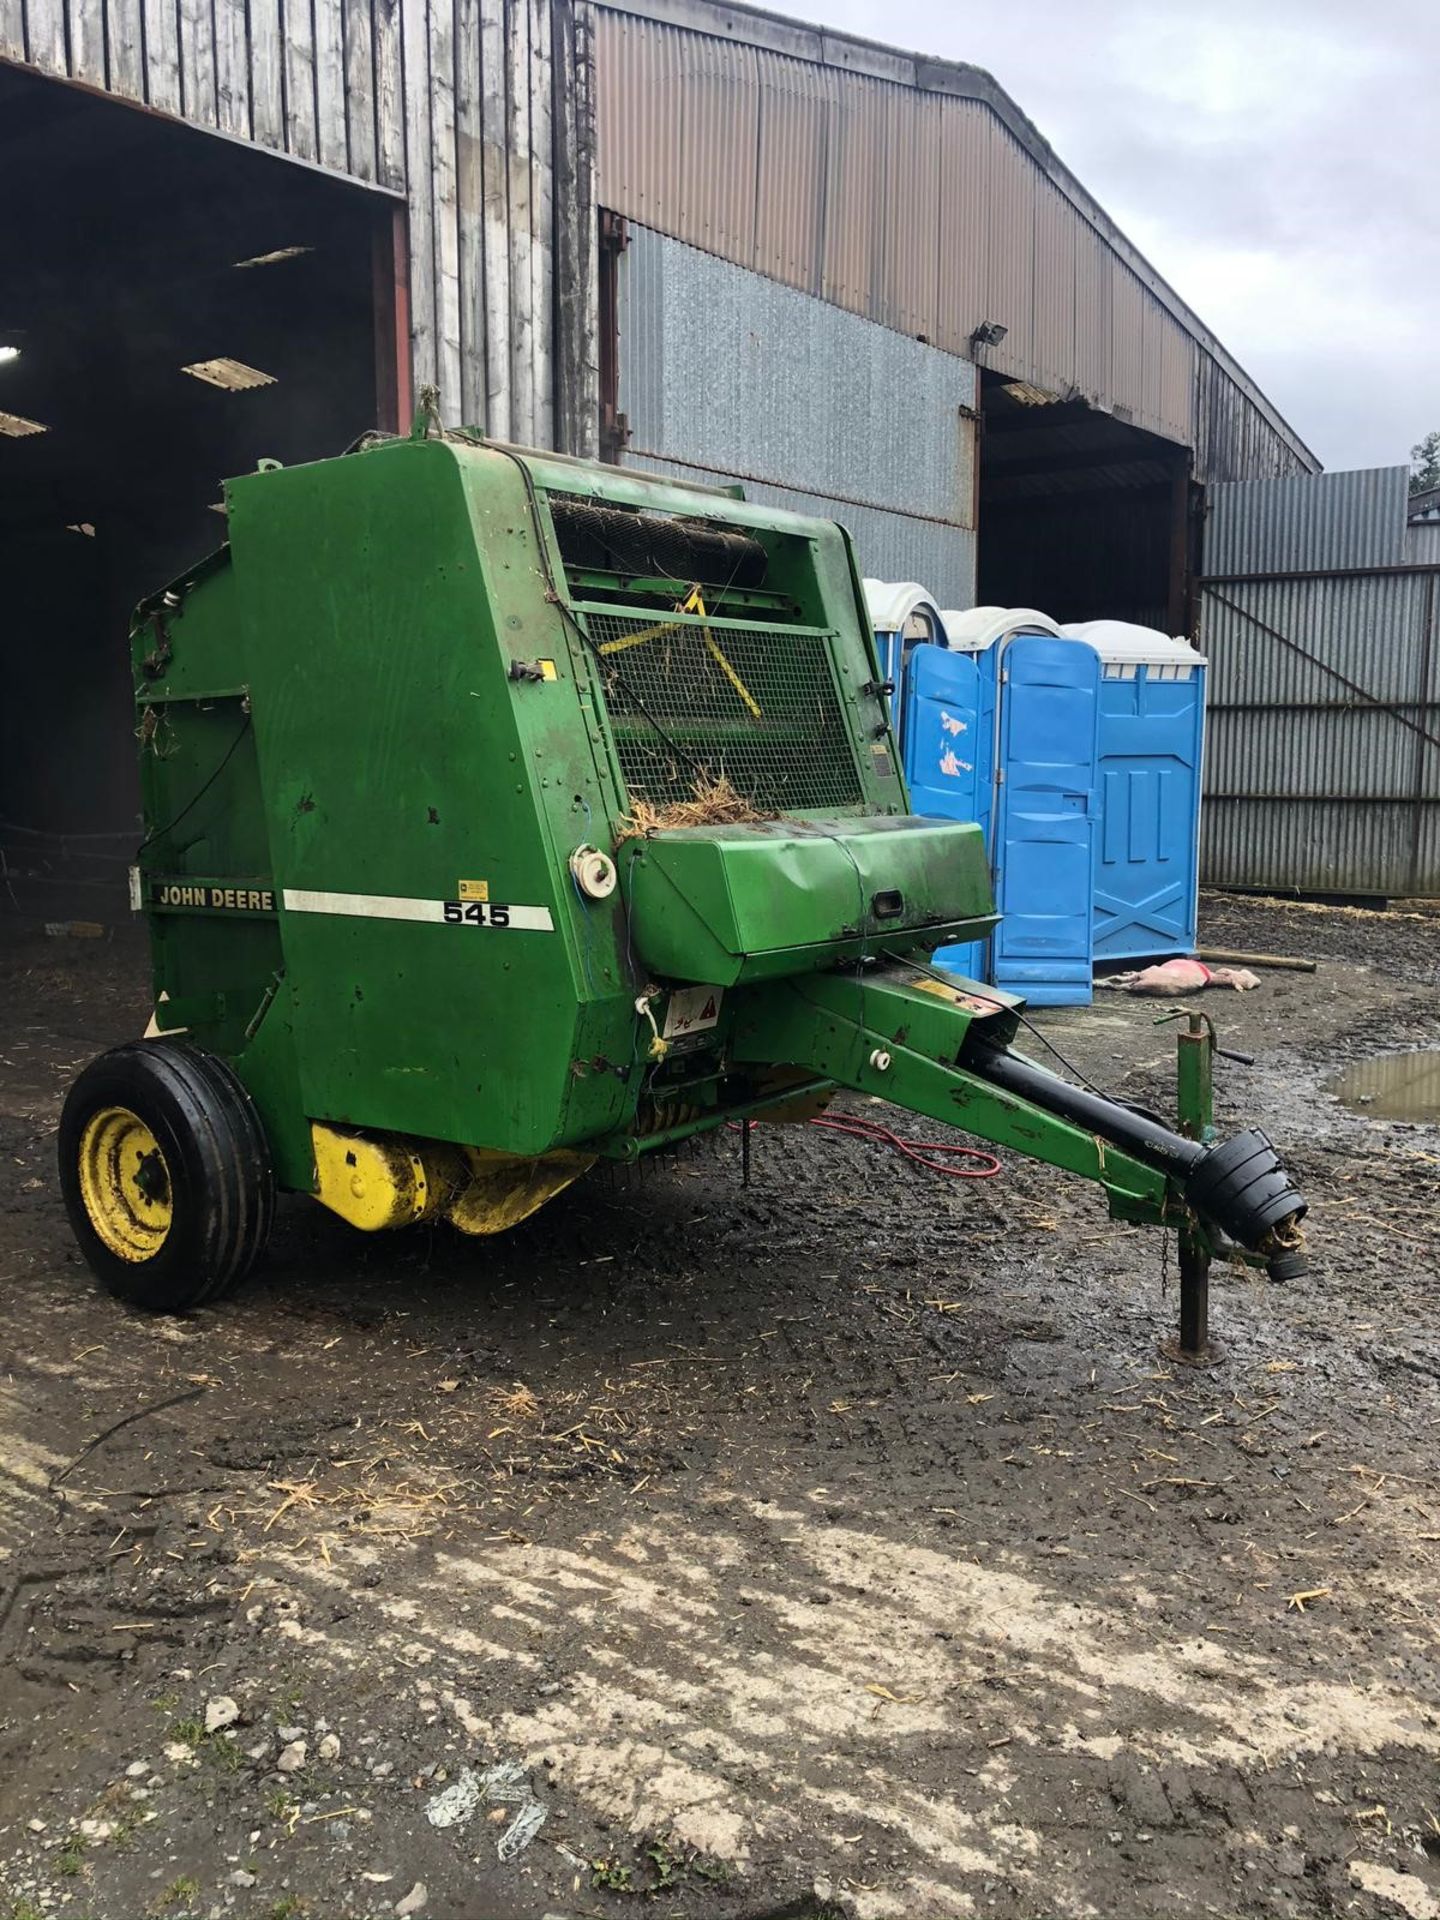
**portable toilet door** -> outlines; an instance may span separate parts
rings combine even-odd
[[[1064,634],[1085,641],[1100,658],[1099,814],[1095,871],[1094,954],[1099,963],[1161,958],[1194,952],[1197,931],[1199,830],[1205,697],[1205,657],[1185,641],[1121,621],[1096,621],[1065,626]]]
[[[935,964],[956,974],[1013,988],[1035,1004],[1085,1003],[1091,998],[1092,850],[1098,663],[1092,650],[1059,639],[1055,622],[1034,609],[989,607],[941,614],[947,647],[914,651],[906,677],[906,772],[915,811],[976,820],[983,828],[1001,924],[989,942],[944,947],[934,954]]]
[[[943,630],[938,607],[924,588],[916,582],[888,582],[867,578],[862,581],[871,626],[874,631],[882,681],[892,686],[891,706],[895,729],[903,753],[904,718],[903,693],[908,663],[915,648],[943,640]]]
[[[1089,1004],[1093,986],[1094,836],[1099,732],[1100,661],[1094,650],[1071,639],[1022,632],[1002,642],[997,652],[996,760],[991,844],[997,906],[1003,918],[992,937],[991,980],[1039,1005]]]
[[[993,680],[981,669],[983,656],[972,652],[956,652],[941,644],[917,644],[909,654],[897,708],[903,763],[912,811],[922,816],[979,823],[988,849],[993,757]],[[985,978],[986,942],[940,947],[933,956],[934,965],[976,981]]]

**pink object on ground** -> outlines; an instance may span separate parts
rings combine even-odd
[[[1102,984],[1124,991],[1154,997],[1178,997],[1212,987],[1230,987],[1238,991],[1256,988],[1260,983],[1257,975],[1245,969],[1221,967],[1211,968],[1194,959],[1177,958],[1131,973],[1111,976]]]

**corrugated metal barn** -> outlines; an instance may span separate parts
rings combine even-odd
[[[64,836],[126,830],[134,810],[123,633],[127,605],[216,539],[220,478],[264,458],[309,458],[406,419],[418,383],[437,382],[445,414],[507,438],[725,482],[844,519],[870,573],[922,577],[947,602],[1039,603],[1062,618],[1131,617],[1177,630],[1190,621],[1206,485],[1309,473],[1318,463],[1216,339],[1115,228],[1009,97],[983,72],[702,0],[0,0],[0,138],[15,183],[0,213],[9,300],[0,315],[0,379],[0,521],[9,603],[7,728],[0,788],[7,858]]]

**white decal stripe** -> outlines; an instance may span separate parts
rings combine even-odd
[[[444,922],[446,901],[342,892],[328,892],[286,888],[282,891],[283,904],[287,911],[422,922]],[[485,909],[487,926],[489,913],[503,908],[508,917],[508,929],[553,932],[553,921],[548,907],[497,904]],[[474,927],[478,922],[468,920],[457,923]]]

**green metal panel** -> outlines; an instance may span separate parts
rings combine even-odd
[[[309,1116],[528,1153],[611,1128],[625,1109],[625,1088],[614,1075],[572,1076],[578,1054],[629,1057],[634,1018],[622,987],[617,906],[578,903],[563,862],[610,800],[589,741],[560,613],[538,591],[535,539],[521,476],[510,461],[430,441],[390,445],[362,457],[243,479],[230,488],[234,562],[245,583],[244,634],[254,662],[260,765],[304,1101]],[[556,662],[554,680],[510,681],[510,662],[543,657]],[[485,472],[467,486],[462,465],[482,458]]]
[[[960,823],[878,816],[830,825],[796,821],[665,831],[629,843],[625,850],[634,949],[658,977],[726,985],[819,967],[861,952],[982,938],[994,923],[980,828]]]

